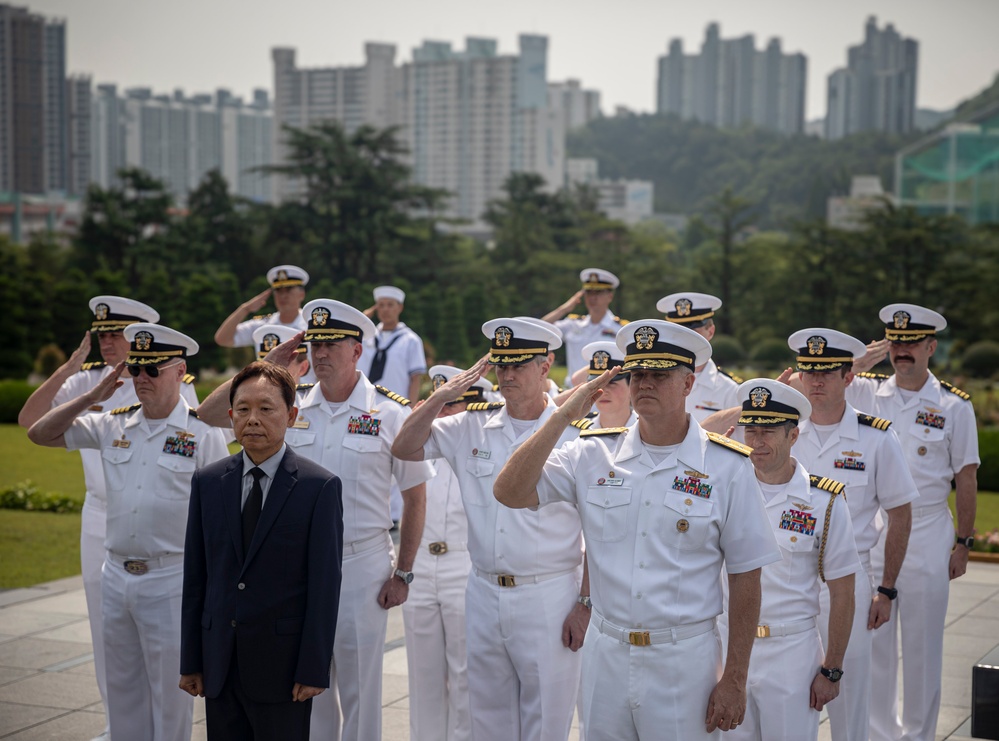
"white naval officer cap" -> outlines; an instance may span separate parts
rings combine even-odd
[[[632,322],[619,330],[616,336],[616,345],[626,355],[622,371],[643,370],[667,370],[682,366],[694,370],[708,361],[713,353],[710,343],[698,333],[681,325],[658,319],[640,319]]]
[[[374,323],[360,311],[342,302],[330,299],[321,298],[310,301],[303,307],[302,312],[308,323],[304,342],[334,342],[346,339],[354,339],[360,342],[366,337],[373,337],[377,331]]]
[[[579,276],[584,291],[597,291],[612,290],[619,286],[620,282],[617,276],[606,270],[599,268],[586,268],[581,271]]]
[[[899,343],[913,343],[921,341],[926,338],[935,336],[936,332],[944,330],[947,326],[947,321],[942,315],[935,311],[917,305],[904,303],[893,303],[882,308],[879,313],[879,317],[885,324],[885,338],[892,342]]]
[[[693,328],[702,326],[706,320],[710,319],[722,305],[721,299],[709,294],[694,292],[678,292],[666,296],[660,299],[656,305],[657,310],[665,314],[667,321],[676,323]]]
[[[151,307],[143,303],[127,298],[110,295],[99,295],[90,299],[89,308],[94,314],[94,320],[91,327],[92,332],[110,332],[121,331],[128,325],[140,322],[156,323],[159,319],[159,313]]]
[[[130,344],[129,351],[125,361],[126,365],[145,366],[159,365],[196,355],[199,350],[199,344],[188,336],[176,330],[153,323],[135,323],[124,328],[124,335]]]
[[[540,320],[520,317],[492,319],[482,325],[482,333],[492,341],[488,363],[494,365],[513,365],[527,363],[537,356],[547,356],[548,352],[556,350],[562,346],[561,333],[548,323]]]
[[[866,354],[866,347],[863,342],[847,334],[827,328],[806,328],[793,333],[787,340],[789,348],[797,352],[796,369],[800,372],[827,372],[845,366],[852,366],[853,360]]]
[[[384,298],[394,300],[402,304],[405,304],[405,292],[394,286],[386,286],[378,286],[373,290],[373,294],[375,301]]]
[[[304,286],[308,284],[309,280],[309,274],[303,269],[294,265],[282,265],[271,268],[267,273],[267,280],[273,289],[294,286]]]
[[[789,421],[797,424],[807,419],[811,413],[811,404],[805,396],[790,386],[773,379],[755,378],[744,382],[737,389],[738,398],[741,402],[742,411],[737,424],[744,426],[765,426],[781,424]]]
[[[263,359],[270,351],[283,342],[289,340],[302,330],[283,325],[263,325],[253,331],[252,338],[257,350],[257,359]],[[307,353],[307,346],[303,341],[295,351],[299,353]]]
[[[589,367],[588,376],[594,378],[610,368],[624,365],[625,357],[624,353],[615,342],[607,341],[597,341],[585,345],[581,351],[582,358],[587,361]],[[619,373],[614,380],[622,379],[627,376],[627,373]]]

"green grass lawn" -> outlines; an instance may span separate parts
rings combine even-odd
[[[25,430],[14,424],[2,424],[0,428],[0,459],[5,463],[0,469],[0,488],[5,488],[28,479],[32,480],[42,491],[59,493],[83,500],[85,490],[79,452],[55,448],[45,448],[29,443]]]

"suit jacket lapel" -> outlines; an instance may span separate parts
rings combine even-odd
[[[269,488],[254,534],[243,561],[243,572],[253,557],[283,508],[297,479],[297,462],[294,453],[288,448],[285,453],[274,479]]]
[[[232,457],[225,473],[220,481],[225,519],[234,549],[240,561],[242,561],[244,552],[242,541],[242,523],[241,519],[243,458],[242,453],[238,453]]]

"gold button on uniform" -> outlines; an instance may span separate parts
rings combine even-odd
[[[790,542],[795,543],[793,542],[797,542],[797,537],[795,536],[791,536],[790,538]]]
[[[689,522],[685,519],[679,519],[676,524],[676,528],[678,532],[683,533],[687,532],[689,529]]]
[[[689,498],[688,498],[684,500],[684,504],[687,506],[691,506],[692,504],[692,500]]]
[[[925,456],[927,453],[927,448],[924,446],[920,446],[917,450],[917,454],[920,456]]]

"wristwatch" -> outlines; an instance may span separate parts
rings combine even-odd
[[[877,586],[877,592],[886,596],[890,600],[895,600],[898,594],[898,590],[895,588],[889,588],[882,586]]]
[[[407,585],[411,584],[414,579],[414,574],[410,571],[406,571],[396,568],[393,573],[393,575],[401,579]]]
[[[956,536],[956,544],[965,546],[970,551],[973,547],[975,540],[974,536],[971,536],[964,538],[960,536]]]
[[[589,595],[584,595],[580,594],[577,598],[577,603],[582,605],[588,609],[592,609],[592,604],[591,599]]]
[[[820,667],[820,673],[830,681],[834,683],[839,681],[842,677],[844,673],[842,669],[836,668],[828,669],[824,667]]]

